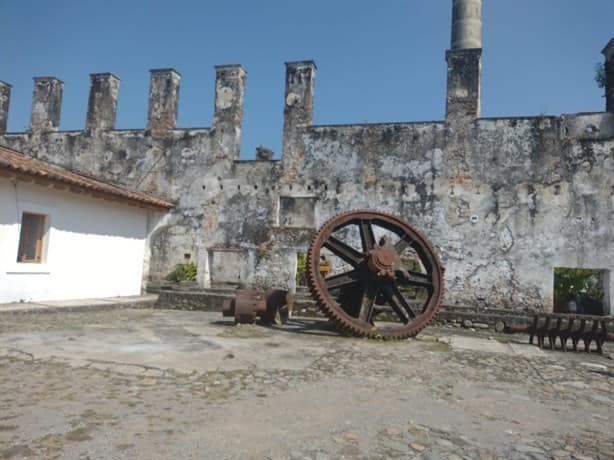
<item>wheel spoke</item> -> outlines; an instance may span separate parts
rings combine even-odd
[[[422,247],[421,245],[416,242],[416,243],[412,245],[413,249],[415,250],[417,254],[419,259],[427,273],[432,273],[433,267],[431,261],[432,260],[428,254],[429,253],[426,248]]]
[[[366,285],[364,290],[362,298],[359,312],[358,319],[367,323],[370,323],[372,318],[377,290],[376,284],[371,282]]]
[[[392,289],[395,297],[399,302],[401,307],[414,319],[417,315],[414,311],[403,295],[395,284],[394,283]]]
[[[338,288],[349,287],[355,285],[359,283],[359,281],[356,270],[351,270],[351,271],[331,276],[325,279],[326,284],[329,290],[340,289]]]
[[[336,238],[331,235],[323,245],[323,246],[330,250],[334,254],[342,259],[346,262],[355,267],[360,263],[363,258],[362,254],[350,246]]]
[[[365,253],[369,251],[374,247],[375,243],[375,238],[372,226],[370,221],[361,219],[359,223],[360,234],[362,245],[363,250]]]
[[[405,234],[395,243],[394,248],[396,252],[400,255],[406,248],[411,246],[413,242],[413,240],[409,237],[410,236]]]
[[[389,304],[395,312],[399,317],[402,322],[407,323],[413,318],[417,316],[416,314],[398,289],[396,285],[392,284],[389,288],[384,290],[384,296]]]
[[[400,282],[414,286],[419,287],[426,288],[430,293],[433,288],[433,284],[430,275],[412,271],[406,272],[400,271],[402,270],[398,270],[395,272]]]

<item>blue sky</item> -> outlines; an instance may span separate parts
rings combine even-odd
[[[242,158],[253,158],[256,145],[266,145],[280,155],[283,117],[284,65],[286,61],[313,59],[317,65],[314,124],[327,124],[437,120],[444,119],[446,67],[444,56],[450,40],[451,0],[314,0],[307,2],[272,0],[197,1],[123,0],[55,0],[51,2],[27,0],[0,0],[0,41],[3,45],[0,63],[0,79],[13,85],[8,131],[22,131],[28,128],[34,76],[53,75],[65,82],[61,130],[84,128],[90,73],[112,72],[121,78],[117,128],[143,128],[146,122],[149,69],[171,67],[182,73],[178,127],[210,127],[213,113],[214,65],[241,63],[248,73],[243,129]],[[600,52],[614,33],[614,0],[483,0],[483,71],[482,116],[488,117],[604,111],[603,93],[593,80],[595,63],[603,61]]]

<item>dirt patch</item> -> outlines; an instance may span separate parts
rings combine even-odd
[[[229,338],[252,339],[259,339],[268,337],[272,334],[264,332],[263,328],[254,325],[238,325],[226,327],[222,332],[217,334],[217,337]]]
[[[4,450],[0,452],[0,459],[34,458],[35,452],[30,449],[27,445],[17,445]]]

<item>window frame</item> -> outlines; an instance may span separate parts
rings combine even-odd
[[[47,231],[48,218],[48,214],[26,210],[22,210],[21,217],[19,235],[17,261],[18,264],[35,264],[39,265],[44,263],[45,253],[45,243]],[[30,241],[29,238],[30,232],[25,230],[29,227],[24,227],[24,223],[26,215],[37,218],[38,227],[36,236],[35,257],[34,259],[30,259],[26,258],[25,249]]]

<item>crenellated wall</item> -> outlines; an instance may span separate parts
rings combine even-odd
[[[606,112],[550,117],[480,118],[481,47],[481,20],[478,0],[455,0],[453,47],[445,53],[448,69],[446,120],[432,122],[312,126],[316,67],[313,61],[287,62],[284,109],[283,154],[281,160],[271,160],[264,151],[253,161],[239,161],[245,73],[240,65],[216,66],[214,117],[210,128],[176,129],[180,76],[174,69],[152,70],[147,128],[140,130],[114,130],[120,79],[111,74],[92,74],[86,126],[83,131],[58,131],[63,84],[52,77],[35,79],[31,129],[24,133],[5,133],[11,85],[0,82],[0,143],[37,158],[171,200],[178,204],[151,235],[150,278],[160,280],[187,257],[198,262],[200,284],[224,282],[283,287],[296,275],[297,253],[305,253],[316,228],[334,214],[354,208],[371,208],[399,214],[417,226],[434,242],[446,267],[446,302],[452,304],[552,309],[553,267],[582,267],[608,270],[607,297],[611,305],[614,267],[614,113],[611,102],[614,80],[613,40],[606,49]]]

